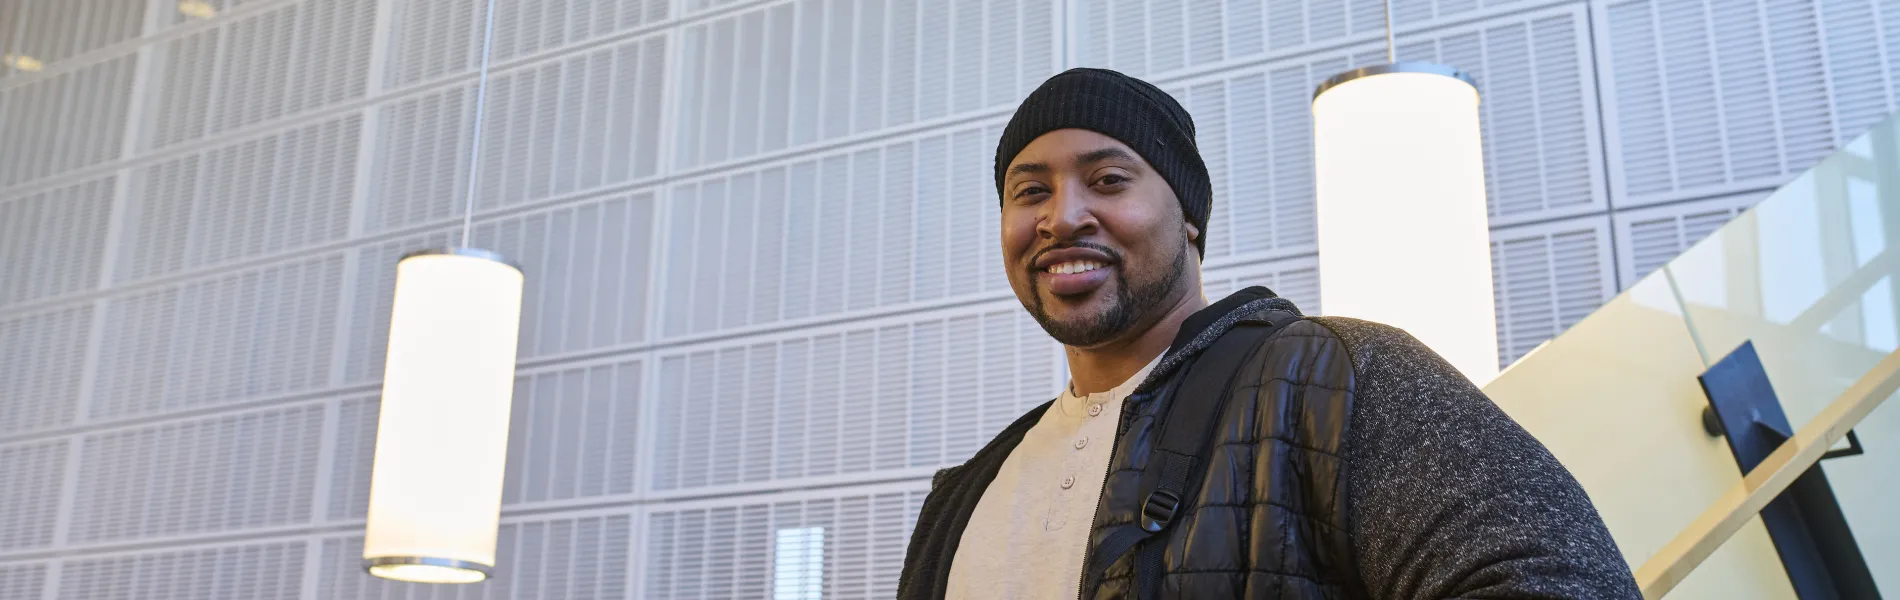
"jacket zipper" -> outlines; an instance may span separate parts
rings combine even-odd
[[[1081,572],[1078,576],[1078,585],[1077,600],[1087,600],[1088,590],[1084,589],[1091,570],[1090,565],[1094,548],[1093,533],[1094,513],[1100,511],[1106,490],[1106,478],[1112,471],[1119,445],[1119,441],[1129,424],[1129,418],[1138,402],[1136,394],[1123,399],[1119,418],[1115,433],[1111,440],[1111,452],[1104,468],[1103,487],[1098,492],[1095,508],[1090,517],[1090,537],[1083,556]]]

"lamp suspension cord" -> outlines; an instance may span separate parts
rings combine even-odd
[[[485,23],[482,44],[470,155],[464,215],[462,227],[460,247],[468,247],[475,203],[485,108],[485,96],[488,80],[495,8],[495,0],[487,0]]]
[[[1396,63],[1396,57],[1393,26],[1393,16],[1391,0],[1385,0],[1384,4],[1386,31],[1386,41],[1388,64]]]

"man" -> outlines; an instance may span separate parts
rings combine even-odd
[[[1397,328],[1339,317],[1301,317],[1293,305],[1256,286],[1210,305],[1202,296],[1199,268],[1212,201],[1211,180],[1195,145],[1191,118],[1171,97],[1148,83],[1111,71],[1079,68],[1050,78],[1024,101],[1003,133],[996,154],[1004,268],[1018,299],[1050,336],[1064,344],[1072,381],[1061,397],[1027,413],[963,465],[938,473],[910,543],[899,591],[901,598],[1640,598],[1629,570],[1583,490],[1553,456],[1440,357]],[[1193,406],[1205,406],[1202,434],[1168,436]]]

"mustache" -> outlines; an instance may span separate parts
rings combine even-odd
[[[1114,262],[1119,263],[1123,262],[1123,257],[1118,251],[1104,245],[1086,241],[1074,241],[1076,242],[1057,243],[1041,249],[1030,255],[1026,262],[1026,267],[1031,271],[1035,270],[1034,266],[1043,256],[1049,252],[1074,248],[1083,248],[1100,252],[1110,257]]]

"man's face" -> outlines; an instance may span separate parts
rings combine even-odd
[[[1069,347],[1094,348],[1135,332],[1136,326],[1154,323],[1197,282],[1188,276],[1191,240],[1200,233],[1187,223],[1171,187],[1143,158],[1118,140],[1089,130],[1061,129],[1037,137],[1014,158],[1006,171],[1001,217],[1002,254],[1009,281],[1022,304],[1052,337]]]

